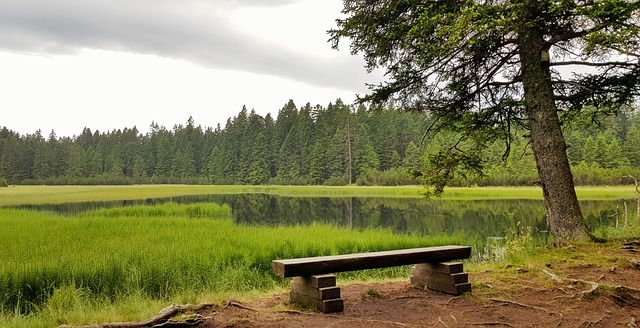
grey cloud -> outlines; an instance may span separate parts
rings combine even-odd
[[[235,0],[215,1],[215,6],[211,5],[212,1],[192,0],[135,0],[124,1],[102,0],[51,0],[47,1],[31,0],[0,0],[0,50],[46,54],[66,54],[76,52],[82,48],[90,48],[141,53],[188,60],[206,67],[246,71],[261,74],[273,75],[296,80],[319,86],[354,89],[361,89],[366,77],[360,61],[354,57],[342,60],[328,59],[301,54],[289,49],[275,46],[267,40],[260,40],[233,29],[229,21],[224,17],[225,9],[241,6],[267,6],[275,7],[296,2],[292,0],[269,1],[259,0]]]

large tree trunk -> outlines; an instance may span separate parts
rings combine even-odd
[[[569,241],[590,241],[591,235],[582,215],[574,188],[573,179],[566,152],[566,146],[555,104],[548,59],[548,53],[543,49],[544,41],[542,33],[530,24],[522,24],[530,26],[520,33],[520,53],[522,68],[522,75],[532,148],[544,197],[547,213],[548,224],[557,244],[561,244]],[[524,1],[534,4],[525,10],[524,22],[532,22],[535,17],[535,1]]]

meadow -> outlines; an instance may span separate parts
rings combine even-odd
[[[47,212],[0,208],[0,304],[0,327],[52,327],[63,323],[80,324],[95,322],[139,320],[150,316],[169,303],[194,303],[285,289],[288,282],[271,274],[271,260],[275,259],[451,244],[468,244],[473,241],[462,235],[417,236],[395,234],[388,229],[354,230],[318,223],[285,227],[273,227],[235,224],[229,206],[206,203],[184,205],[169,203],[161,205],[92,210],[69,216]],[[170,185],[166,186],[102,186],[16,187],[0,188],[0,206],[106,200],[141,199],[191,194],[260,192],[284,195],[348,197],[353,196],[420,197],[421,187],[258,187],[236,186],[223,187]],[[541,193],[535,188],[481,188],[453,189],[444,196],[451,199],[536,198]],[[338,279],[383,279],[408,276],[408,268],[401,267],[341,274]],[[634,198],[633,188],[616,188],[579,189],[581,197],[603,198]]]
[[[419,198],[424,197],[425,187],[417,186],[378,187],[352,186],[341,187],[325,186],[245,186],[241,185],[233,186],[189,185],[128,185],[126,186],[12,186],[0,189],[0,207],[30,204],[53,204],[75,202],[103,201],[156,198],[186,195],[261,193],[285,196],[308,197],[379,197],[402,198]],[[521,199],[542,199],[541,189],[537,187],[498,187],[464,188],[451,187],[446,189],[440,199],[451,200]],[[636,199],[633,186],[600,186],[598,187],[575,187],[580,200]]]
[[[280,227],[246,226],[234,224],[228,207],[215,204],[171,204],[96,210],[73,216],[62,216],[52,213],[0,208],[0,250],[0,300],[0,326],[56,326],[63,323],[84,323],[98,311],[132,301],[134,307],[149,307],[149,302],[178,303],[196,302],[202,299],[222,298],[283,288],[288,282],[271,274],[271,259],[287,258],[457,243],[465,241],[461,236],[441,236],[430,238],[397,235],[387,230],[354,231],[329,225],[312,224],[308,226]],[[368,271],[367,278],[374,279],[408,274],[404,268]],[[134,320],[146,311],[123,313],[118,311],[101,320]]]

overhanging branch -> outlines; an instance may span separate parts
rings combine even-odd
[[[573,61],[565,61],[563,62],[555,62],[548,64],[551,66],[580,66],[603,67],[612,66],[623,67],[629,67],[631,68],[639,66],[637,63],[623,62],[595,62]]]

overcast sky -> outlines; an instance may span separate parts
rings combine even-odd
[[[207,127],[223,126],[228,118],[236,115],[244,105],[262,115],[270,112],[275,118],[279,109],[291,98],[299,107],[308,102],[325,106],[339,97],[348,103],[367,90],[364,84],[380,81],[364,71],[362,58],[351,56],[345,42],[339,51],[331,49],[326,31],[334,26],[342,8],[342,0],[126,0],[0,0],[0,125],[22,134],[33,133],[40,128],[45,138],[53,129],[59,137],[79,135],[84,127],[102,132],[135,126],[145,134],[153,121],[170,129],[176,124],[184,124],[191,115],[197,125]]]

